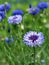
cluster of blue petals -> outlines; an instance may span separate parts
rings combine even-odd
[[[22,10],[18,9],[16,11],[15,9],[12,13],[12,15],[23,15],[24,13]]]
[[[0,11],[6,11],[4,10],[9,11],[11,7],[10,4],[0,4]]]
[[[48,3],[46,2],[40,2],[37,7],[32,7],[31,3],[29,6],[29,9],[30,7],[29,12],[30,14],[35,15],[39,13],[41,9],[42,10],[43,10],[47,8],[48,8]]]
[[[41,2],[38,4],[38,8],[43,10],[44,9],[48,8],[48,3],[46,2]]]
[[[3,12],[1,11],[0,11],[0,22],[3,18],[4,20],[5,14],[4,10]]]
[[[11,6],[11,5],[7,3],[8,4],[0,4],[0,21],[2,21],[5,17],[6,15],[5,10],[6,12],[10,10]]]

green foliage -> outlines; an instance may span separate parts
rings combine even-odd
[[[11,10],[7,13],[7,17],[3,20],[5,21],[0,22],[0,36],[4,38],[7,37],[11,37],[12,35],[15,39],[15,41],[10,43],[11,44],[7,44],[3,39],[2,41],[0,37],[0,65],[33,65],[33,55],[34,51],[33,48],[26,46],[23,41],[23,35],[30,30],[34,31],[38,31],[36,32],[40,31],[43,32],[45,37],[45,41],[43,45],[40,47],[36,47],[36,65],[45,65],[49,65],[49,28],[46,28],[45,25],[49,23],[49,15],[44,16],[46,15],[44,15],[43,19],[41,16],[40,18],[40,15],[35,16],[37,17],[32,17],[31,15],[27,14],[24,15],[22,23],[18,25],[14,26],[10,24],[9,25],[7,20],[8,18],[11,14],[13,10],[19,8],[23,10],[25,12],[28,7],[28,4],[24,3],[26,4],[21,5],[23,4],[12,4]],[[12,32],[10,33],[7,32],[7,29],[10,28]],[[45,63],[43,64],[41,62],[42,59],[46,60],[45,61]],[[21,25],[24,25],[24,30],[22,30]],[[2,28],[2,25],[5,24],[5,29]],[[49,9],[47,9],[46,12],[47,13],[49,14]],[[36,4],[36,1],[33,5],[35,4],[35,6],[38,2]],[[46,19],[46,22],[43,21]]]

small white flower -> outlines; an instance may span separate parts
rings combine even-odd
[[[45,24],[45,27],[48,28],[49,28],[49,23]]]
[[[24,25],[22,23],[21,28],[23,31],[24,29]]]
[[[44,17],[44,14],[40,14],[41,17]]]
[[[47,20],[45,19],[43,19],[43,23],[47,23]]]

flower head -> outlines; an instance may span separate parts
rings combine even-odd
[[[0,22],[3,18],[4,20],[5,15],[6,14],[2,11],[0,11]]]
[[[40,9],[36,7],[32,7],[34,8],[30,8],[29,13],[33,15],[35,15],[39,13],[40,11]]]
[[[40,46],[44,41],[44,36],[42,32],[38,32],[38,33],[34,31],[30,31],[28,32],[24,35],[24,36],[23,40],[25,44],[31,46],[31,47],[36,46]]]
[[[14,15],[16,16],[11,16],[8,18],[8,22],[11,24],[17,24],[21,23],[22,19],[22,16],[20,15]]]
[[[39,8],[43,10],[44,9],[48,8],[48,3],[46,2],[40,2],[38,5]]]
[[[4,11],[4,4],[0,4],[0,11]]]
[[[24,14],[22,10],[18,9],[16,11],[15,9],[12,13],[12,15],[23,15]]]
[[[6,11],[4,10],[9,11],[11,7],[10,4],[6,3],[8,4],[1,4],[0,7],[0,11]]]
[[[4,6],[6,11],[9,11],[11,7],[12,6],[8,3],[4,3],[6,4]]]
[[[14,42],[14,38],[12,36],[11,38],[7,37],[5,38],[5,42],[9,44],[9,43]]]
[[[5,40],[8,44],[9,43],[11,42],[10,38],[6,37]]]

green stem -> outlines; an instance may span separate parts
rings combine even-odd
[[[35,51],[35,47],[33,47],[34,51],[34,65],[36,65],[35,60],[35,53],[36,55]]]

